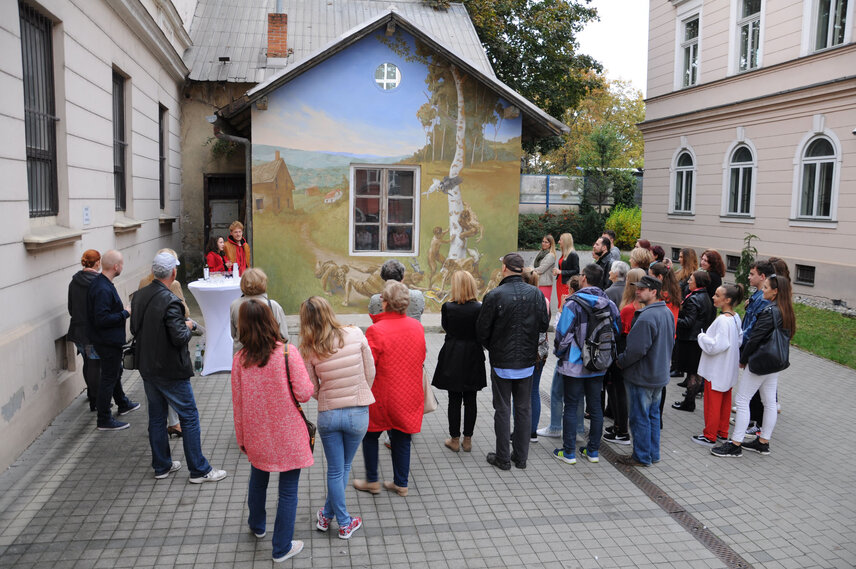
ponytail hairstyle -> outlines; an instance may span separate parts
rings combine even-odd
[[[790,279],[790,275],[788,266],[786,262],[782,259],[777,257],[770,257],[767,261],[771,265],[773,269],[775,274]]]
[[[660,279],[663,285],[660,297],[668,304],[680,308],[681,302],[681,293],[680,286],[674,272],[667,267],[664,262],[656,262],[650,266],[649,271],[651,275]]]
[[[788,331],[790,338],[793,338],[796,330],[796,323],[795,314],[793,308],[791,286],[789,279],[781,275],[773,275],[768,277],[767,281],[771,289],[777,290],[777,295],[775,301],[781,314],[783,328]]]
[[[732,307],[736,307],[744,298],[745,290],[743,284],[738,283],[736,284],[722,284],[721,286],[725,292],[725,296],[729,301]]]

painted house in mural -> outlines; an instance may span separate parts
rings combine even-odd
[[[220,110],[218,127],[225,130],[250,118],[254,166],[282,159],[293,181],[293,208],[253,208],[253,248],[256,265],[268,271],[270,292],[290,311],[296,311],[301,301],[313,294],[325,295],[337,310],[364,312],[370,295],[381,291],[380,265],[389,258],[398,258],[406,267],[405,283],[424,292],[428,310],[437,310],[449,294],[450,276],[456,269],[473,273],[482,294],[498,283],[499,256],[516,248],[521,146],[522,139],[559,134],[567,128],[496,79],[462,5],[453,5],[451,11],[435,13],[468,33],[477,48],[465,56],[447,46],[443,25],[416,25],[395,9],[384,10],[327,46],[249,91],[242,103]],[[254,174],[253,197],[267,193]],[[233,127],[234,134],[249,134]]]
[[[276,151],[273,160],[254,165],[252,170],[254,211],[259,212],[267,210],[277,214],[281,213],[284,209],[289,210],[293,209],[293,194],[295,186],[285,161],[280,157],[280,152]]]

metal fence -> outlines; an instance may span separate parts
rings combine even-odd
[[[583,189],[586,180],[584,176],[521,174],[519,205],[519,213],[540,213],[546,211],[557,211],[565,209],[577,209],[581,204]],[[639,170],[634,173],[637,183],[635,195],[635,202],[641,206],[642,186],[642,174]]]

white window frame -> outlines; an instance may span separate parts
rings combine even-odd
[[[668,212],[670,215],[681,216],[695,216],[695,211],[698,163],[694,150],[687,144],[682,144],[673,155],[670,166],[670,186]],[[685,180],[684,172],[692,172],[691,184],[690,210],[680,210],[675,208],[675,201],[677,190],[677,177],[680,173]],[[693,162],[692,168],[682,167],[678,167],[678,159],[683,153],[688,153]]]
[[[758,154],[754,143],[749,139],[743,136],[742,129],[738,129],[738,138],[731,143],[724,156],[722,167],[723,174],[722,187],[722,201],[721,216],[724,221],[754,221],[757,183],[758,163]],[[734,168],[744,169],[751,168],[751,178],[749,190],[749,212],[730,211],[731,175]],[[752,155],[752,161],[744,163],[733,163],[733,157],[739,147],[746,147]],[[741,186],[743,179],[741,175],[740,180]]]
[[[758,13],[745,18],[741,16],[742,12],[742,8],[744,0],[731,0],[731,24],[732,33],[729,42],[729,54],[728,74],[731,75],[748,72],[762,67],[763,63],[765,32],[766,0],[761,0],[761,5]],[[741,52],[741,28],[755,19],[759,21],[757,63],[756,67],[748,67],[742,70],[740,66]]]
[[[400,86],[403,76],[400,68],[397,64],[390,62],[383,62],[375,69],[375,75],[373,78],[376,85],[381,91],[387,92],[396,90]],[[386,77],[388,69],[388,65],[394,67],[396,72],[396,78],[391,80]],[[384,68],[384,79],[377,79],[376,74],[377,69],[381,67]]]
[[[842,144],[834,132],[824,126],[825,121],[823,115],[816,115],[814,119],[815,127],[812,131],[804,135],[797,147],[794,159],[791,217],[790,226],[831,227],[837,226],[837,214],[840,180],[843,159]],[[835,154],[833,160],[833,172],[830,202],[830,213],[829,217],[811,216],[804,216],[800,214],[801,197],[804,165],[808,163],[815,163],[814,159],[805,160],[804,156],[810,144],[820,138],[826,138],[831,144]]]
[[[848,0],[845,16],[844,37],[841,43],[834,45],[827,45],[822,48],[816,48],[818,13],[820,6],[820,0],[803,0],[802,37],[800,55],[804,56],[843,46],[853,41],[852,32],[854,19],[854,0]]]
[[[700,84],[701,80],[703,22],[702,13],[702,0],[689,0],[677,6],[676,10],[675,33],[675,69],[674,84],[675,90],[688,88]],[[684,85],[684,47],[689,44],[684,41],[685,24],[694,19],[698,19],[698,37],[694,39],[696,58],[696,82],[690,85]]]
[[[419,256],[420,236],[421,171],[420,166],[361,163],[352,163],[350,169],[349,208],[348,212],[349,226],[349,255],[354,256],[379,257],[415,257]],[[379,243],[382,249],[368,251],[355,249],[355,223],[354,212],[356,197],[356,173],[357,169],[376,169],[390,171],[395,170],[413,172],[414,176],[413,187],[413,199],[414,205],[412,231],[411,237],[412,243],[412,251],[406,251],[394,250],[390,251],[382,250],[385,246],[385,220],[381,220],[381,224],[379,232]],[[381,199],[385,196],[386,189],[381,185]]]

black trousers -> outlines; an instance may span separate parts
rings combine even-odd
[[[463,435],[470,438],[473,434],[477,415],[477,406],[476,401],[477,391],[462,392],[450,391],[448,393],[449,400],[448,409],[449,433],[451,438],[457,438],[461,436],[461,409],[462,403],[464,408],[464,418]]]
[[[607,371],[608,382],[606,387],[609,404],[613,419],[615,434],[628,435],[628,420],[627,397],[622,371],[613,366]]]
[[[97,401],[98,426],[109,424],[111,417],[110,402],[112,398],[116,403],[120,411],[130,406],[130,401],[126,396],[122,388],[121,380],[122,370],[122,347],[102,345],[94,345],[95,349],[101,359],[101,370]]]
[[[531,387],[532,377],[517,379],[505,379],[497,376],[492,367],[491,374],[493,395],[494,419],[494,426],[496,438],[496,454],[499,461],[505,463],[510,462],[509,443],[511,432],[510,422],[513,409],[515,429],[512,444],[512,452],[518,462],[527,462],[531,431]]]

